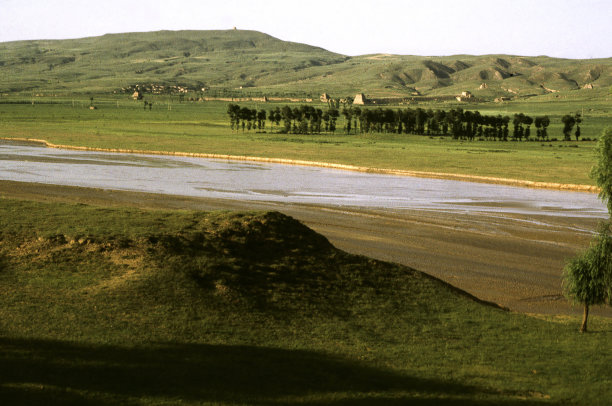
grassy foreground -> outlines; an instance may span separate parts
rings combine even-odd
[[[27,100],[9,97],[0,104],[0,137],[38,138],[57,144],[94,147],[208,153],[308,160],[389,169],[399,169],[497,177],[546,182],[594,185],[588,174],[594,162],[594,142],[497,142],[479,141],[469,142],[455,141],[448,137],[431,139],[423,136],[386,134],[347,135],[342,132],[343,118],[338,123],[339,131],[335,134],[309,135],[277,134],[268,122],[267,133],[234,132],[229,129],[226,102],[179,103],[177,99],[160,96],[151,100],[154,104],[153,110],[145,110],[142,103],[120,98],[94,98],[98,110],[89,110],[90,99],[34,98]],[[605,99],[589,100],[551,100],[543,96],[528,102],[514,102],[502,105],[491,103],[475,105],[444,103],[418,106],[431,109],[472,108],[490,115],[511,115],[521,112],[534,116],[548,114],[552,122],[549,132],[551,137],[562,138],[560,117],[584,108],[583,138],[596,139],[605,127],[612,124],[608,103]],[[274,103],[243,103],[252,108],[273,109]]]
[[[415,270],[337,251],[327,240],[293,219],[274,212],[231,213],[227,212],[149,211],[2,199],[0,207],[0,404],[215,404],[219,405],[260,404],[345,405],[444,404],[504,405],[523,404],[607,404],[612,396],[611,354],[612,321],[594,317],[589,334],[578,334],[579,319],[541,318],[511,313],[482,303],[450,286]]]

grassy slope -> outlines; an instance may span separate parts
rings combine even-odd
[[[183,103],[159,96],[151,99],[155,104],[152,111],[142,109],[142,104],[123,98],[94,100],[99,110],[88,111],[89,99],[42,98],[33,104],[0,104],[0,137],[42,138],[54,143],[97,147],[211,153],[287,158],[351,164],[363,166],[479,175],[564,183],[593,184],[587,175],[594,162],[593,142],[566,143],[512,142],[461,142],[416,136],[394,135],[345,135],[340,132],[335,135],[298,135],[235,133],[229,129],[225,102]],[[552,122],[549,132],[552,137],[562,138],[560,116],[576,111],[576,105],[584,106],[585,118],[582,128],[583,137],[595,139],[610,122],[609,106],[604,99],[579,102],[536,98],[532,101],[508,103],[503,106],[487,103],[473,106],[485,114],[511,115],[517,112],[524,112],[533,116],[546,114],[550,115]],[[426,108],[455,108],[456,103],[422,105]],[[275,104],[244,103],[249,107],[271,109]],[[341,117],[339,128],[344,125]]]
[[[51,92],[68,93],[97,92],[107,93],[131,85],[149,83],[186,86],[199,91],[203,86],[215,90],[232,90],[244,86],[241,94],[311,95],[315,97],[325,91],[337,98],[363,92],[372,96],[456,95],[465,90],[472,91],[475,96],[490,99],[500,96],[526,96],[546,94],[545,88],[557,91],[575,91],[590,83],[599,90],[612,86],[612,59],[572,60],[543,57],[524,57],[504,55],[427,57],[391,55],[371,55],[348,57],[307,45],[286,42],[255,31],[232,30],[228,31],[165,31],[146,33],[111,34],[99,37],[57,41],[27,41],[0,43],[0,93],[25,92]],[[478,89],[482,83],[487,83],[488,89]]]
[[[224,404],[403,404],[409,400],[415,404],[605,404],[610,397],[609,343],[612,326],[609,320],[593,318],[589,335],[577,334],[578,319],[546,320],[510,313],[478,302],[451,287],[409,268],[345,254],[332,247],[325,239],[294,220],[277,213],[218,213],[143,211],[21,201],[2,199],[0,203],[0,359],[0,399],[2,403],[91,404]]]

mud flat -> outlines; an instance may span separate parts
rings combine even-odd
[[[491,212],[459,214],[437,210],[369,209],[342,208],[329,206],[233,200],[179,196],[5,181],[0,181],[0,196],[47,201],[59,201],[111,206],[132,206],[157,209],[234,210],[277,210],[301,220],[310,227],[326,236],[334,245],[349,252],[404,264],[436,276],[484,300],[493,302],[517,312],[545,314],[579,314],[581,309],[571,307],[561,293],[561,271],[567,259],[587,246],[599,219],[591,217],[580,217],[523,215]],[[596,308],[593,313],[612,317],[610,308]]]

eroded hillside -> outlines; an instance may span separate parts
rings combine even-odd
[[[93,38],[10,42],[0,44],[0,92],[6,95],[17,92],[54,92],[59,93],[108,92],[129,93],[137,84],[161,92],[186,92],[190,97],[249,96],[297,96],[316,97],[325,91],[335,97],[346,97],[362,91],[372,97],[455,96],[469,90],[474,97],[487,100],[499,97],[526,97],[568,91],[606,91],[612,84],[612,59],[576,60],[552,58],[544,56],[530,57],[504,55],[427,57],[380,54],[351,57],[330,52],[318,47],[283,41],[256,31],[229,30],[225,31],[164,31],[144,33],[111,34]]]

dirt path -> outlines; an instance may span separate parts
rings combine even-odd
[[[323,206],[257,202],[249,202],[176,196],[0,181],[0,196],[49,201],[61,201],[114,206],[133,206],[147,208],[215,210],[277,210],[297,218],[324,235],[337,247],[349,252],[404,264],[438,277],[484,300],[494,302],[518,312],[550,314],[580,314],[580,308],[572,309],[561,295],[561,271],[566,260],[587,245],[597,223],[597,219],[541,216],[523,216],[495,213],[462,215],[429,210],[377,210],[327,207]],[[595,314],[612,316],[612,309],[594,309]]]

